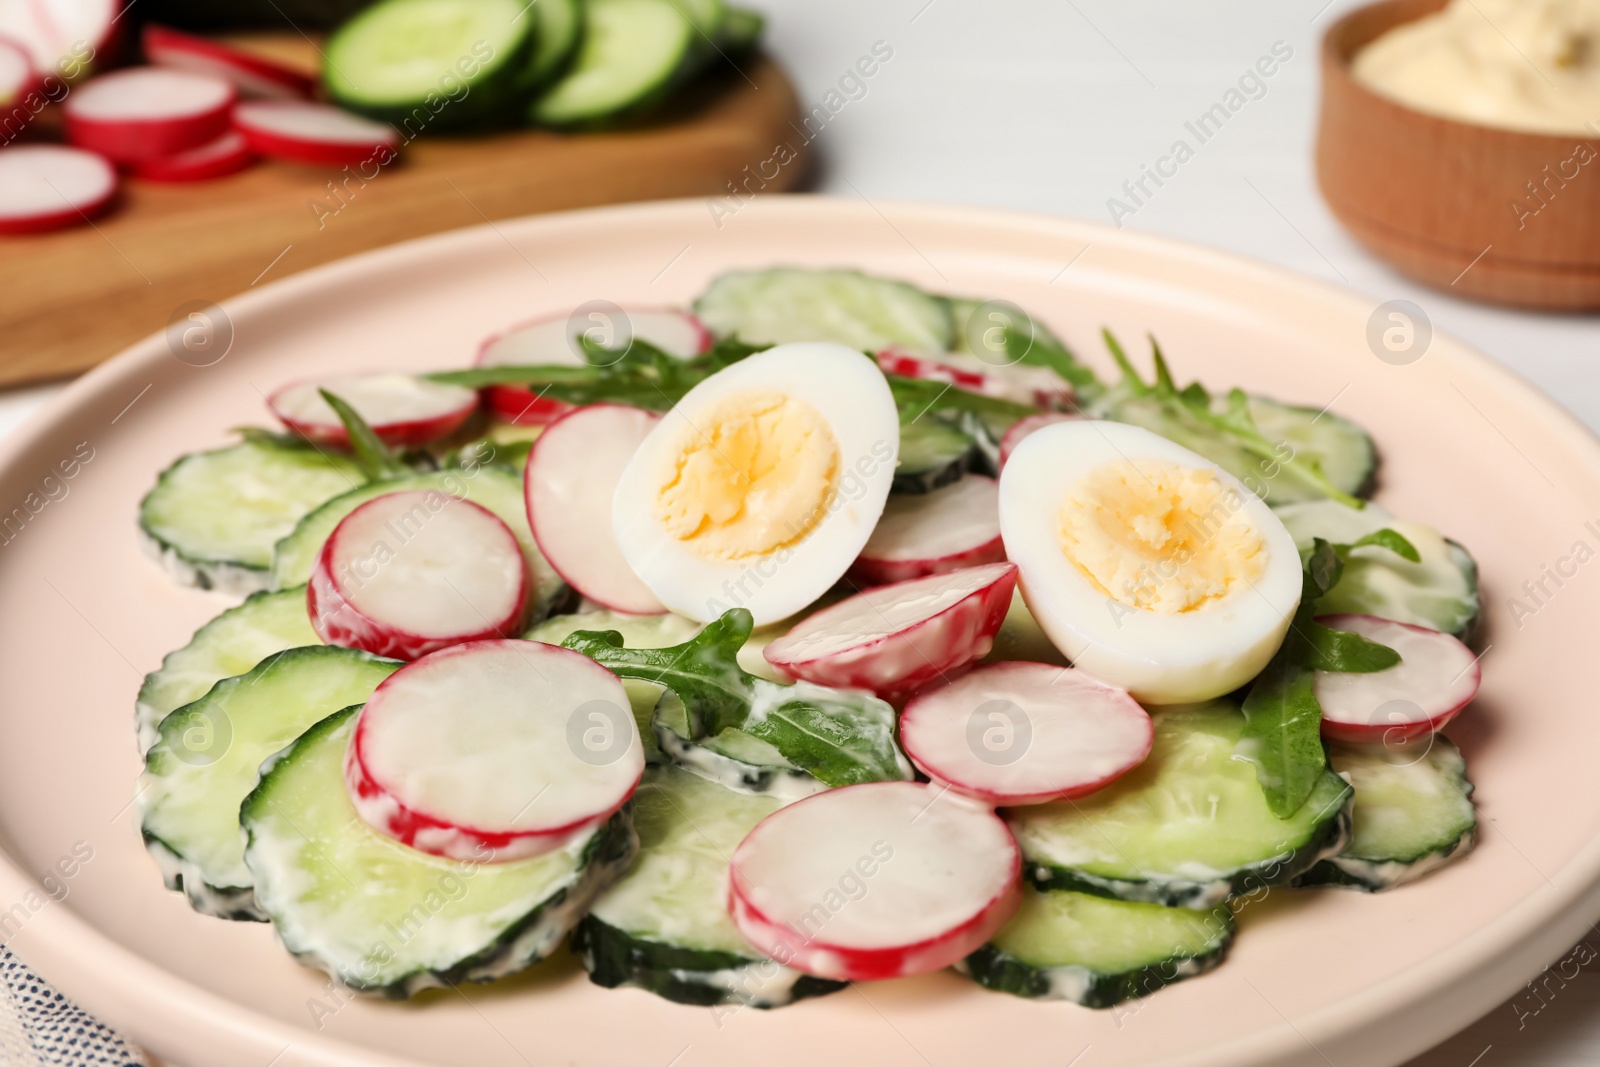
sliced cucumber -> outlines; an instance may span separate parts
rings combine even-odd
[[[254,787],[260,763],[334,711],[362,702],[402,664],[350,649],[316,645],[275,654],[243,675],[219,682],[204,697],[171,713],[161,722],[158,740],[148,753],[139,792],[144,840],[163,870],[169,888],[184,892],[196,910],[225,918],[266,919],[255,899],[238,828],[239,805]]]
[[[520,89],[531,92],[543,88],[562,72],[576,53],[582,36],[584,16],[581,0],[536,0],[528,14],[536,19],[534,47],[519,80]]]
[[[648,109],[674,87],[691,61],[693,45],[698,37],[689,18],[670,0],[587,0],[583,38],[569,70],[532,104],[530,115],[535,123],[557,126],[590,125]]]
[[[1342,885],[1373,892],[1392,888],[1423,876],[1470,850],[1476,839],[1476,813],[1470,797],[1473,790],[1460,751],[1447,738],[1437,734],[1395,746],[1330,743],[1330,760],[1335,771],[1347,775],[1355,788],[1352,837],[1344,852],[1321,861],[1296,882],[1301,885]]]
[[[337,495],[362,485],[365,479],[351,457],[310,447],[253,439],[219,449],[184,456],[166,469],[140,503],[139,520],[145,543],[175,577],[186,584],[244,594],[269,586],[274,544],[314,508]]]
[[[1069,891],[1041,891],[1026,888],[1018,912],[994,939],[956,966],[986,988],[1030,998],[1064,1000],[1092,1008],[1106,1008],[1213,969],[1223,961],[1235,934],[1232,911],[1225,905],[1201,910],[1115,900]]]
[[[955,336],[948,303],[906,283],[849,270],[818,270],[778,267],[769,270],[728,272],[715,279],[695,304],[696,315],[719,337],[737,337],[748,344],[762,345],[796,341],[834,341],[871,353],[896,345],[924,351],[947,350]]]
[[[338,496],[304,517],[277,545],[272,564],[272,581],[277,589],[307,582],[318,552],[343,517],[368,500],[394,492],[412,490],[434,490],[476,503],[497,515],[510,528],[522,547],[532,581],[530,597],[530,622],[542,619],[562,606],[571,593],[540,552],[528,526],[520,472],[508,466],[488,465],[469,470],[445,470],[373,483]]]
[[[461,127],[506,109],[518,94],[520,78],[534,49],[538,19],[527,15],[523,0],[380,0],[348,21],[329,38],[324,51],[323,82],[333,100],[345,109],[396,125],[412,133]]]
[[[981,461],[975,440],[963,431],[933,416],[925,416],[902,424],[900,431],[900,446],[891,492],[899,494],[915,494],[926,493],[954,482]]]
[[[591,834],[545,855],[506,863],[449,860],[409,848],[369,828],[355,813],[345,787],[343,764],[359,708],[349,708],[323,719],[261,768],[260,782],[240,806],[245,858],[256,885],[256,897],[285,947],[304,963],[321,969],[345,986],[400,999],[427,988],[469,981],[487,981],[520,971],[551,954],[598,894],[631,863],[636,843],[626,808]]]
[[[1269,810],[1252,765],[1233,758],[1244,720],[1237,706],[1224,700],[1204,704],[1160,709],[1155,715],[1154,748],[1144,764],[1089,797],[1009,810],[1006,816],[1023,850],[1025,874],[1041,889],[1071,889],[1120,899],[1189,907],[1209,908],[1238,893],[1289,881],[1344,847],[1349,834],[1351,785],[1328,769],[1306,803],[1289,819],[1280,819]]]
[[[765,16],[760,12],[749,8],[730,6],[722,26],[718,43],[722,51],[731,58],[737,58],[754,50],[757,46],[765,26]]]
[[[614,630],[622,633],[626,647],[643,648],[659,648],[677,645],[689,640],[702,629],[701,625],[684,617],[669,613],[652,616],[633,616],[605,610],[555,616],[536,626],[524,635],[527,639],[558,645],[573,633],[581,630],[598,631]],[[656,763],[663,761],[652,726],[652,718],[657,701],[666,687],[646,680],[625,678],[622,682],[640,731],[647,762]]]
[[[724,788],[742,793],[767,795],[786,800],[798,799],[822,791],[826,785],[789,761],[770,743],[736,728],[726,728],[716,735],[697,741],[693,740],[686,707],[672,690],[664,690],[657,701],[652,720],[657,749],[668,761]]]
[[[632,803],[640,847],[634,867],[598,899],[575,933],[574,947],[593,981],[609,988],[626,985],[647,989],[669,1000],[698,1005],[734,1003],[766,1009],[843,988],[843,983],[807,976],[764,957],[739,935],[727,911],[729,857],[755,824],[783,805],[778,799],[735,793],[680,769],[669,767],[649,770]]]
[[[1310,551],[1314,538],[1347,545],[1382,528],[1395,529],[1417,548],[1420,561],[1414,564],[1380,547],[1362,547],[1351,552],[1337,585],[1319,601],[1319,612],[1367,614],[1427,627],[1464,638],[1471,634],[1481,609],[1476,563],[1462,546],[1443,537],[1434,527],[1398,518],[1380,505],[1369,503],[1358,511],[1327,500],[1286,506],[1277,512],[1304,555]]]
[[[166,655],[160,668],[146,676],[136,699],[136,718],[141,753],[148,750],[157,741],[159,724],[170,712],[201,697],[222,679],[244,674],[272,654],[291,648],[322,643],[310,624],[304,585],[284,590],[258,592],[203,625],[184,647]]]
[[[1187,420],[1174,417],[1170,408],[1152,399],[1115,391],[1108,393],[1096,410],[1101,416],[1147,428],[1214,461],[1233,474],[1275,507],[1302,501],[1321,501],[1325,495],[1290,469],[1249,453],[1234,441]],[[1283,455],[1316,460],[1331,483],[1350,495],[1363,496],[1370,492],[1375,481],[1376,455],[1371,439],[1358,426],[1330,413],[1282,404],[1263,397],[1250,397],[1249,409],[1263,435],[1284,449]],[[1215,407],[1225,410],[1227,397],[1216,397]]]

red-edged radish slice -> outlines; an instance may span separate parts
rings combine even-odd
[[[229,130],[229,114],[237,97],[231,84],[219,78],[144,66],[97,76],[74,90],[62,105],[68,139],[75,145],[101,154],[117,163],[132,164],[171,156],[213,142]]]
[[[0,150],[0,235],[42,232],[78,224],[104,210],[116,196],[118,181],[115,170],[99,155],[73,148],[49,145],[21,145]]]
[[[235,173],[248,167],[256,160],[241,133],[230,130],[213,142],[175,155],[134,164],[131,169],[134,176],[145,180],[168,182],[183,182],[209,180]]]
[[[656,413],[616,404],[595,404],[573,410],[549,425],[532,444],[525,472],[525,499],[530,526],[542,553],[567,584],[591,601],[617,611],[635,614],[658,614],[667,610],[628,564],[613,534],[612,500],[618,481],[635,451],[660,418]]]
[[[1003,468],[1010,455],[1025,438],[1038,430],[1056,422],[1077,420],[1082,416],[1059,412],[1047,412],[1025,417],[1014,423],[1002,436],[999,446],[999,465]]]
[[[393,159],[399,143],[399,135],[393,127],[358,116],[329,105],[294,101],[246,101],[234,108],[234,126],[245,136],[252,150],[263,156],[311,165],[339,167],[370,162],[381,167]]]
[[[311,623],[325,642],[399,659],[415,659],[450,645],[519,633],[528,593],[525,563],[519,543],[504,522],[482,507],[437,490],[390,493],[366,502],[340,521],[317,556],[306,592]]]
[[[1386,670],[1371,673],[1315,672],[1314,691],[1322,710],[1322,735],[1348,742],[1396,742],[1436,732],[1454,718],[1475,697],[1481,682],[1481,670],[1477,657],[1457,638],[1426,628],[1367,615],[1343,614],[1318,617],[1317,622],[1334,630],[1353,632],[1393,649],[1401,655],[1401,663]]]
[[[259,99],[311,99],[316,81],[309,75],[261,56],[230,47],[215,40],[191,35],[161,25],[147,24],[142,31],[143,50],[147,61],[157,66],[211,75],[232,82],[241,97]]]
[[[25,45],[0,35],[0,108],[11,108],[21,103],[24,97],[39,86],[41,78]],[[8,135],[15,131],[6,129]]]
[[[519,639],[474,642],[440,651],[401,668],[380,685],[362,710],[345,761],[345,780],[358,815],[377,830],[421,851],[462,860],[482,860],[486,848],[496,862],[512,861],[559,848],[615,813],[634,792],[644,769],[643,748],[621,679],[585,656],[556,646]]]
[[[117,0],[0,0],[0,32],[28,50],[33,68],[42,76],[52,75],[68,79],[78,78],[94,59],[105,60],[114,49],[122,6]]]
[[[447,436],[459,428],[479,408],[476,391],[404,374],[380,374],[351,375],[285,386],[269,396],[268,405],[288,429],[308,439],[341,447],[348,446],[348,434],[334,410],[320,394],[323,389],[350,404],[385,444],[404,447],[421,445]]]
[[[1037,663],[1007,662],[979,667],[950,683],[922,690],[908,702],[900,718],[901,742],[913,763],[933,780],[990,805],[1017,806],[1080,797],[1096,791],[1141,764],[1151,751],[1154,729],[1149,714],[1126,692],[1075,669]]]
[[[1000,536],[997,481],[981,475],[969,475],[929,493],[891,497],[870,538],[850,570],[852,576],[870,584],[892,583],[1006,559]]]
[[[997,563],[866,590],[808,617],[764,648],[765,659],[788,676],[827,686],[868,689],[891,700],[960,670],[987,654],[1010,606],[1018,572],[1012,563]]]
[[[948,383],[960,389],[1022,404],[1050,408],[1068,406],[1074,401],[1072,385],[1047,368],[1017,364],[993,365],[975,356],[959,353],[919,353],[891,347],[876,354],[881,369],[890,374]]]
[[[621,309],[625,323],[606,322],[606,313],[598,310],[588,319],[562,314],[550,315],[511,328],[482,342],[477,359],[477,366],[528,365],[580,366],[586,361],[576,339],[586,331],[600,331],[594,336],[606,347],[620,347],[624,334],[644,341],[673,356],[689,359],[710,348],[713,337],[697,318],[685,312],[659,309]],[[570,405],[522,385],[493,385],[486,390],[486,400],[493,414],[503,421],[524,425],[545,425],[572,409]]]
[[[766,817],[745,838],[731,858],[728,908],[738,930],[755,946],[776,961],[806,973],[839,980],[878,980],[930,972],[957,962],[988,940],[1011,916],[1019,902],[1021,853],[1005,824],[990,809],[930,783],[878,782],[828,790],[790,805]]]

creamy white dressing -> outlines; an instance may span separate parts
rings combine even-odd
[[[1394,28],[1357,53],[1351,66],[1354,78],[1372,90],[1414,109],[1461,121],[1522,132],[1583,136],[1600,132],[1595,123],[1600,121],[1600,0],[1453,0],[1441,11]]]

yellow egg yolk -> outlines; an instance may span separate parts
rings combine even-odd
[[[1246,501],[1237,487],[1227,485],[1211,471],[1162,462],[1118,460],[1096,468],[1067,491],[1059,507],[1057,529],[1062,552],[1101,593],[1130,608],[1172,615],[1201,608],[1258,579],[1265,569],[1269,552],[1264,538],[1240,515]]]
[[[830,426],[817,410],[800,399],[774,392],[748,392],[728,395],[692,414],[671,448],[655,511],[666,533],[706,558],[736,560],[772,553],[805,538],[825,516],[838,482],[839,448]]]

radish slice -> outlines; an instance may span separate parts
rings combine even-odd
[[[1082,416],[1059,412],[1047,412],[1022,418],[1012,425],[1002,436],[999,446],[999,465],[1003,468],[1010,455],[1023,440],[1034,432],[1056,422],[1076,420]]]
[[[20,103],[25,96],[39,86],[40,79],[27,48],[20,43],[0,36],[0,107],[11,107]],[[8,127],[6,131],[7,135],[16,132]],[[26,114],[19,109],[15,114]]]
[[[559,848],[614,814],[634,792],[644,768],[643,748],[622,681],[591,659],[567,649],[531,641],[493,639],[439,651],[398,670],[380,685],[362,710],[345,761],[346,784],[359,816],[376,829],[418,850],[459,860],[482,861],[488,848],[495,862],[513,861]]]
[[[463,425],[479,407],[476,391],[403,374],[366,374],[291,384],[277,391],[267,400],[275,415],[292,431],[310,440],[341,447],[348,447],[348,434],[332,407],[320,395],[324,389],[351,405],[385,444],[402,447],[417,446],[448,436]]]
[[[813,975],[840,980],[877,980],[930,972],[951,965],[984,944],[1010,917],[1020,901],[1020,851],[1005,824],[990,810],[931,784],[879,781],[829,790],[786,806],[762,820],[733,852],[730,870],[729,911],[738,929],[753,945],[779,963]]]
[[[236,95],[232,85],[222,79],[190,73],[146,67],[118,71],[91,79],[68,96],[63,106],[67,137],[74,145],[100,153],[115,162],[131,164],[167,157],[210,143],[226,133]]]
[[[872,584],[895,582],[1006,559],[1001,539],[998,509],[998,482],[982,475],[968,475],[949,485],[925,494],[892,496],[870,538],[850,570],[853,577]]]
[[[588,599],[613,610],[634,614],[659,614],[667,610],[628,564],[613,534],[612,498],[625,467],[660,416],[652,412],[614,404],[596,404],[573,410],[548,426],[536,439],[529,454],[525,476],[525,497],[530,526],[542,553],[567,584]]]
[[[1481,683],[1481,667],[1471,650],[1458,639],[1430,629],[1367,615],[1345,614],[1319,617],[1316,621],[1332,629],[1353,632],[1396,650],[1402,662],[1386,670],[1369,673],[1315,672],[1314,691],[1322,710],[1322,734],[1337,740],[1353,742],[1396,742],[1436,732],[1451,720],[1475,697]]]
[[[1049,408],[1070,405],[1074,398],[1072,385],[1047,368],[1014,364],[995,366],[975,356],[956,353],[918,353],[892,347],[876,354],[877,361],[885,373],[948,383],[960,389],[1017,403]]]
[[[241,97],[273,99],[311,99],[316,84],[311,76],[263,57],[224,45],[220,42],[188,34],[163,26],[148,24],[143,28],[142,41],[145,58],[156,66],[210,75],[232,82]]]
[[[478,366],[527,365],[582,366],[586,361],[576,339],[585,331],[603,330],[599,340],[608,347],[621,346],[624,335],[636,337],[673,356],[689,359],[712,346],[712,334],[691,314],[672,310],[618,309],[625,323],[610,322],[602,310],[587,318],[576,315],[551,315],[517,326],[483,341],[477,359]],[[486,390],[486,399],[493,414],[503,421],[524,425],[545,425],[570,410],[572,406],[522,385],[493,385]]]
[[[362,504],[339,522],[317,557],[307,589],[308,609],[313,627],[325,642],[399,659],[414,659],[450,645],[519,633],[528,591],[523,554],[514,535],[496,515],[473,503],[433,490],[391,493]]]
[[[0,152],[0,234],[17,234],[41,232],[78,224],[107,208],[116,194],[118,181],[115,171],[102,157],[78,149],[48,145],[11,146]]]
[[[1125,692],[1078,670],[1037,663],[1008,662],[980,667],[950,683],[922,691],[908,702],[900,718],[901,741],[911,761],[931,779],[981,801],[1000,806],[1018,806],[1079,797],[1098,790],[1143,762],[1154,743],[1151,717]]]
[[[91,60],[104,57],[112,50],[121,5],[115,0],[0,0],[0,32],[27,49],[35,72],[71,79],[79,76]]]
[[[230,130],[211,143],[168,157],[137,163],[131,169],[136,177],[150,181],[181,182],[208,180],[238,172],[251,165],[255,159],[242,135]]]
[[[764,649],[766,660],[786,675],[826,686],[867,689],[892,700],[970,665],[988,653],[1010,606],[1017,573],[1014,564],[998,563],[867,590],[808,617]]]
[[[250,101],[240,104],[234,111],[233,123],[244,135],[252,150],[263,156],[312,165],[339,167],[364,163],[386,164],[393,158],[399,142],[398,134],[391,126],[360,117],[329,105],[289,101]]]

